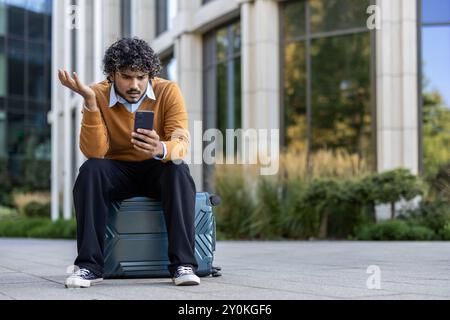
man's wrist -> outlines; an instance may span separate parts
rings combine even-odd
[[[159,160],[164,160],[165,156],[166,158],[167,148],[164,142],[160,142],[158,150],[158,155],[155,156],[154,159]]]
[[[96,102],[96,98],[95,97],[85,98],[85,106],[89,111],[94,112],[98,111],[99,110]]]

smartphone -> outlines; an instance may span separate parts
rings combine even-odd
[[[135,115],[135,119],[134,132],[138,134],[138,129],[142,129],[152,131],[154,127],[154,112],[148,111],[137,111]],[[139,141],[141,140],[139,139],[135,139]]]
[[[134,132],[138,133],[138,129],[142,129],[152,131],[154,127],[154,112],[148,111],[137,111],[135,115],[135,121]]]

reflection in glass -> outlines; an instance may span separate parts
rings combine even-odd
[[[156,35],[159,35],[168,30],[172,29],[173,25],[173,19],[176,17],[178,8],[177,0],[156,0],[156,9],[157,13],[156,18]]]
[[[49,149],[50,133],[47,118],[48,109],[51,94],[50,89],[50,82],[51,58],[49,54],[51,39],[51,16],[52,0],[0,0],[0,113],[3,113],[7,126],[7,130],[0,126],[0,157],[6,157],[7,164],[13,179],[13,187],[30,188],[36,190],[44,186],[49,187],[49,162],[50,153]]]
[[[375,160],[373,138],[371,75],[372,77],[371,36],[366,27],[366,10],[371,1],[367,0],[311,0],[287,3],[283,11],[285,24],[284,33],[285,42],[284,49],[284,126],[285,130],[284,141],[288,151],[314,153],[323,150],[336,151],[344,150],[352,155],[356,155],[371,168],[375,169]],[[294,9],[296,9],[298,16],[295,20]],[[325,33],[333,31],[332,35]]]
[[[25,149],[25,117],[24,113],[13,113],[8,110],[7,119],[8,128],[7,141],[7,146],[9,158],[9,165],[11,177],[14,184],[20,184],[20,180],[23,175],[23,156]]]
[[[447,25],[435,26],[423,26],[422,31],[422,71],[423,77],[422,82],[423,94],[422,117],[423,149],[423,165],[424,173],[428,176],[435,176],[442,166],[450,165],[450,58],[450,20]]]
[[[358,154],[363,158],[369,160],[371,153],[371,116],[370,103],[371,99],[370,84],[371,65],[370,52],[370,36],[367,32],[350,35],[316,39],[312,41],[312,142],[312,150],[329,149],[345,149],[351,154]]]
[[[46,19],[45,15],[38,13],[32,12],[28,12],[27,16],[28,32],[28,36],[29,38],[33,38],[35,40],[41,40],[45,38],[45,19]]]
[[[443,101],[448,108],[450,108],[450,27],[450,22],[448,26],[428,27],[423,28],[422,36],[423,70],[425,78],[424,86],[424,90],[428,92],[437,91],[443,96]]]
[[[204,129],[219,129],[222,133],[224,138],[223,151],[215,150],[225,156],[227,149],[227,144],[231,145],[232,141],[226,141],[226,129],[240,129],[242,125],[241,70],[241,27],[240,22],[237,22],[216,30],[205,36],[204,47],[204,104],[203,117],[205,120]],[[203,171],[206,190],[214,190],[213,181],[213,177],[214,167],[206,164]],[[237,150],[238,146],[235,140],[234,147],[234,155],[237,156]],[[219,141],[217,147],[223,142]]]
[[[306,1],[297,1],[286,4],[285,9],[285,16],[283,20],[284,24],[284,32],[286,39],[290,39],[302,36],[304,36],[306,32],[306,18],[305,14],[306,10]]]
[[[25,121],[25,128],[27,139],[25,154],[27,158],[39,160],[51,160],[50,145],[50,130],[51,130],[46,117],[47,107],[41,103],[31,103]]]
[[[8,20],[7,18],[8,28],[8,33],[9,35],[13,35],[19,37],[24,37],[25,29],[25,9],[20,7],[10,6],[8,6],[7,8]]]
[[[0,97],[4,97],[6,94],[6,58],[5,54],[0,51]]]
[[[437,23],[450,22],[450,0],[423,0],[422,3],[422,19],[423,23]]]
[[[289,146],[291,150],[302,152],[307,152],[307,117],[306,94],[307,81],[306,76],[306,61],[305,42],[290,43],[285,46],[284,87],[285,96],[284,97],[285,113],[284,111],[286,133],[285,140],[285,144]]]
[[[221,62],[226,60],[228,55],[229,45],[228,31],[227,27],[222,29],[218,30],[216,34],[216,48],[217,62]]]
[[[6,9],[6,5],[0,0],[0,36],[1,36],[6,34],[7,24],[7,18]]]
[[[310,0],[309,2],[311,17],[310,16],[311,26],[311,32],[314,33],[324,32],[357,28],[366,28],[367,14],[367,9],[370,5],[370,0]]]
[[[1,105],[0,106],[0,158],[3,159],[7,157],[7,153],[6,136],[7,125],[6,122],[6,113]]]
[[[175,81],[176,81],[177,75],[177,65],[175,57],[172,55],[165,59],[162,59],[162,66],[163,68],[161,72],[161,77],[168,80]]]
[[[45,88],[46,84],[45,79],[45,45],[37,43],[29,44],[30,48],[28,58],[28,71],[30,75],[27,80],[28,95],[32,98],[38,100],[44,100],[46,96],[45,93]]]
[[[9,40],[8,47],[8,82],[8,93],[12,95],[24,95],[24,84],[25,70],[24,63],[25,55],[24,42],[20,40]]]

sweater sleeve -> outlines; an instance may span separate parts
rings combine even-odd
[[[190,135],[188,129],[188,115],[186,109],[185,102],[180,89],[179,86],[173,83],[167,90],[166,96],[164,118],[164,134],[163,141],[167,147],[167,153],[162,162],[181,160],[185,158],[190,148]]]
[[[82,152],[88,159],[95,158],[104,158],[107,153],[109,149],[109,142],[107,129],[100,111],[94,112],[90,111],[84,107],[82,112],[83,114],[80,137],[80,148]]]

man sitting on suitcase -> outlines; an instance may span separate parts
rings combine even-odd
[[[194,223],[196,188],[187,165],[182,162],[189,148],[188,117],[183,98],[179,88],[175,83],[156,77],[161,69],[159,58],[145,41],[135,38],[126,38],[114,43],[106,52],[104,59],[104,70],[107,80],[89,87],[82,83],[76,73],[70,74],[64,70],[59,70],[59,78],[62,84],[84,98],[83,117],[80,138],[80,149],[88,159],[81,167],[73,191],[77,222],[77,240],[78,256],[75,261],[76,271],[66,280],[65,285],[70,288],[88,287],[102,281],[104,269],[104,245],[107,214],[109,205],[112,200],[122,200],[137,196],[147,196],[161,200],[167,227],[169,244],[168,255],[170,261],[169,270],[175,285],[199,285],[200,279],[194,274],[198,266],[195,257],[195,228]],[[154,111],[154,130],[140,130],[134,132],[135,111]]]

